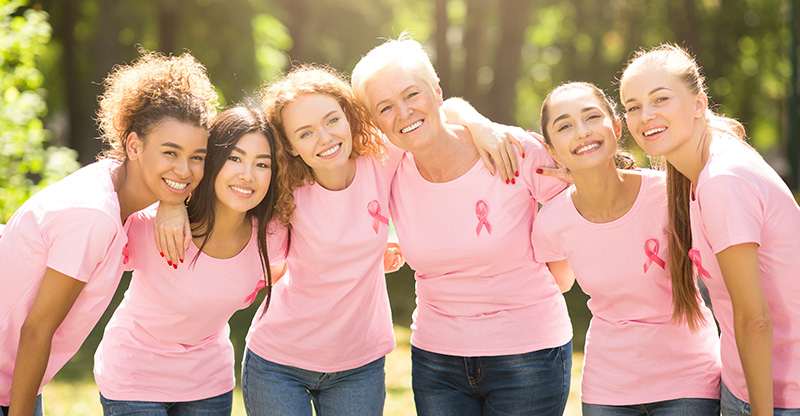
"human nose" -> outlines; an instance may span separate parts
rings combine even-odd
[[[241,169],[239,173],[239,177],[241,181],[248,182],[252,182],[254,179],[253,168],[254,167],[247,163],[243,163]]]
[[[188,158],[179,158],[173,168],[173,170],[179,177],[184,178],[188,177],[191,171],[190,166],[190,162]]]
[[[643,105],[642,107],[642,111],[640,120],[643,121],[649,121],[655,118],[652,107],[648,105]]]
[[[399,114],[404,117],[410,116],[413,111],[409,105],[401,101],[397,106],[398,106]]]
[[[580,138],[584,138],[590,136],[592,133],[592,129],[583,123],[578,123],[577,128],[578,137]]]

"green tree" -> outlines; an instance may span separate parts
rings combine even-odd
[[[5,222],[21,204],[35,192],[78,168],[74,150],[48,145],[49,132],[44,129],[40,118],[48,111],[44,99],[45,92],[41,87],[43,80],[42,74],[36,67],[37,59],[45,50],[51,32],[46,13],[32,9],[24,9],[25,0],[0,0],[0,97],[0,185],[0,222]]]

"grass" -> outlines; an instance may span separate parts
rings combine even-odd
[[[44,389],[43,394],[45,413],[51,415],[91,416],[102,415],[97,388],[92,375],[93,354],[102,336],[102,331],[116,306],[121,300],[130,278],[126,274],[109,309],[79,351]],[[401,271],[387,276],[387,282],[394,319],[397,348],[386,357],[386,377],[387,397],[384,409],[384,415],[402,416],[415,414],[411,385],[410,332],[409,328],[411,313],[415,305],[413,272],[406,265]],[[580,416],[579,386],[582,362],[584,338],[590,316],[586,306],[586,296],[577,286],[565,294],[574,328],[574,347],[572,381],[566,416]],[[236,352],[238,370],[244,347],[244,338],[255,310],[254,306],[235,314],[231,319],[231,336]],[[245,416],[240,387],[234,390],[233,416]],[[261,303],[259,298],[254,305]]]

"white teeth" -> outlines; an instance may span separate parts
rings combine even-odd
[[[320,153],[319,152],[319,156],[326,157],[331,155],[338,151],[341,146],[341,144],[339,144],[324,152]]]
[[[419,120],[411,125],[401,129],[401,133],[403,133],[404,134],[414,130],[422,125],[422,120]]]
[[[172,188],[177,190],[181,190],[185,189],[188,185],[188,183],[182,183],[178,182],[168,179],[165,178],[164,180],[167,185]]]
[[[251,194],[255,191],[248,189],[241,188],[234,186],[230,186],[230,188],[239,193],[246,194]]]
[[[594,142],[589,144],[582,146],[578,148],[573,152],[576,154],[580,154],[600,146],[600,143],[596,142]]]
[[[662,132],[666,130],[666,127],[659,127],[650,130],[644,131],[643,134],[645,137],[650,136],[654,134]]]

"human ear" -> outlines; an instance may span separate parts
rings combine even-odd
[[[701,118],[705,117],[706,110],[708,109],[708,98],[706,92],[701,92],[697,94],[696,99],[694,113],[695,118]]]
[[[439,106],[442,106],[444,101],[443,98],[443,93],[441,88],[439,84],[437,83],[435,88],[434,90]]]
[[[132,132],[128,134],[125,146],[126,153],[129,160],[136,160],[140,158],[143,152],[144,145],[143,141],[136,132]]]

